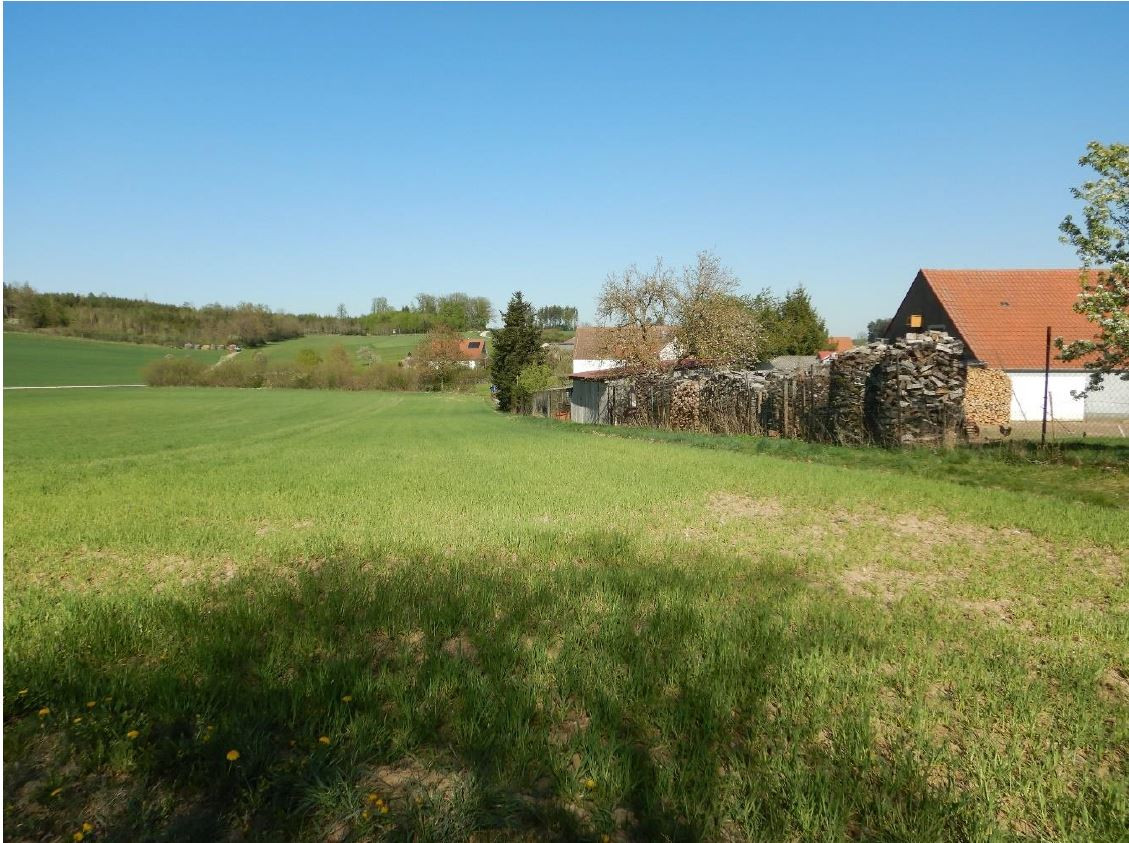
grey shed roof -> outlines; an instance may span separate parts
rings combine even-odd
[[[772,358],[758,365],[757,369],[761,371],[775,370],[780,371],[796,371],[820,365],[819,357],[814,355],[783,355]]]

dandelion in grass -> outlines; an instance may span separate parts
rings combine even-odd
[[[585,788],[589,790],[594,790],[597,785],[596,781],[592,778],[586,778],[583,783]]]
[[[318,742],[323,745],[328,745],[331,743],[331,739],[327,736],[323,736],[318,737]]]
[[[76,843],[80,843],[84,839],[85,835],[82,831],[76,831],[72,836],[72,840]]]
[[[44,718],[50,714],[50,710],[48,707],[44,707],[38,710],[38,717]]]
[[[126,735],[127,738],[132,741],[139,737],[140,733],[138,730],[134,729],[127,732]]]
[[[72,723],[77,724],[81,723],[83,719],[82,716],[77,716],[73,718]]]
[[[240,757],[240,754],[238,750],[232,749],[227,752],[226,757],[228,761],[233,762],[237,761]]]
[[[97,705],[96,701],[90,700],[92,701],[87,701],[85,705],[88,709],[92,709]]]
[[[342,702],[346,703],[350,703],[353,699],[352,695],[346,694],[341,697]]]
[[[93,825],[87,821],[82,824],[82,831],[86,833],[90,833],[93,829]]]
[[[368,810],[367,809],[362,811],[361,816],[362,820],[368,820],[370,816],[370,814]]]

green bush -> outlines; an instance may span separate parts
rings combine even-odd
[[[202,385],[209,367],[206,363],[197,359],[189,357],[177,357],[170,355],[150,363],[142,369],[142,376],[145,383],[150,386],[181,386]]]

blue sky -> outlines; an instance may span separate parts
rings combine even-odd
[[[1129,31],[1128,5],[608,5],[6,4],[4,8],[4,278],[48,290],[102,291],[169,302],[252,301],[291,311],[366,311],[374,295],[402,305],[420,291],[486,294],[500,308],[515,288],[539,304],[574,304],[589,319],[606,273],[662,256],[678,267],[707,247],[739,274],[747,291],[806,284],[833,333],[857,334],[872,317],[892,315],[918,267],[1070,266],[1074,255],[1057,241],[1057,224],[1074,207],[1068,191],[1086,176],[1076,163],[1089,139],[1129,141],[1129,78],[1117,59],[1114,33]]]

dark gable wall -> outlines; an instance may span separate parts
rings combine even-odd
[[[919,272],[892,320],[885,335],[888,340],[903,337],[906,333],[926,331],[935,327],[961,339],[965,344],[965,358],[972,356],[966,340],[959,334],[947,312],[926,281],[923,274]],[[923,322],[921,328],[909,328],[908,321],[911,314],[919,314],[923,316]]]

